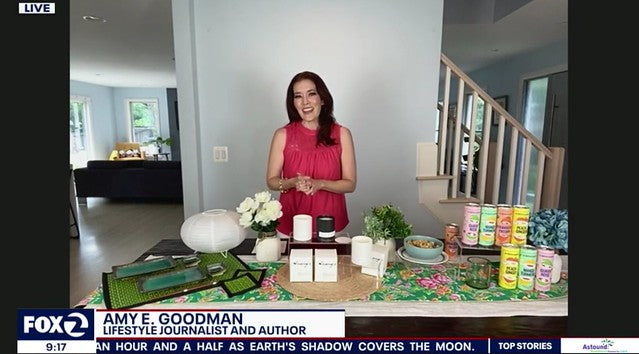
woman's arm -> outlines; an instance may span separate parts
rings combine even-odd
[[[270,190],[279,190],[283,164],[284,161],[283,152],[286,140],[286,132],[284,128],[280,128],[275,131],[273,136],[270,148],[267,169],[266,181],[267,185]],[[282,184],[282,189],[292,188],[283,179]]]
[[[306,181],[310,185],[305,194],[313,194],[317,191],[322,189],[328,191],[336,193],[349,193],[354,191],[356,187],[356,183],[357,179],[356,174],[356,165],[353,140],[349,129],[341,126],[340,135],[341,143],[342,147],[341,160],[342,179],[333,181],[329,180],[319,180],[306,177]]]

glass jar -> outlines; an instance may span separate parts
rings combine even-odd
[[[491,263],[487,258],[481,257],[470,257],[467,259],[468,263],[468,267],[466,273],[466,284],[474,288],[479,289],[487,289],[490,285],[490,281],[492,268]]]

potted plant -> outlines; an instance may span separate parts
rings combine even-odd
[[[266,262],[277,261],[280,257],[280,239],[275,228],[279,225],[279,219],[282,215],[281,204],[278,200],[274,199],[269,191],[265,190],[254,195],[254,198],[246,197],[235,210],[240,214],[239,224],[245,228],[249,227],[253,230],[258,232],[255,248],[256,254],[256,259],[260,262]]]
[[[388,248],[388,261],[395,261],[396,244],[395,238],[404,238],[412,234],[412,225],[407,223],[404,215],[398,207],[391,204],[385,204],[371,207],[368,211],[364,213],[364,230],[362,231],[364,235],[372,238],[374,243],[383,245]]]
[[[155,139],[150,141],[150,143],[154,143],[157,147],[159,152],[162,152],[162,146],[165,145],[169,146],[169,148],[172,144],[172,139],[170,138],[163,139],[162,137],[158,137]]]

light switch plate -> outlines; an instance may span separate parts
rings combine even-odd
[[[228,147],[226,146],[214,146],[213,150],[214,154],[214,162],[228,162]]]

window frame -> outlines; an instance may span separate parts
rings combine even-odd
[[[77,95],[70,95],[69,97],[70,103],[79,102],[83,104],[84,125],[85,125],[84,129],[85,141],[84,151],[86,152],[86,161],[94,159],[93,140],[92,126],[91,109],[91,98],[87,96]],[[69,159],[71,164],[72,143],[70,138],[70,152]],[[86,167],[86,163],[84,166],[75,164],[74,168],[82,167]]]
[[[156,109],[155,114],[155,132],[158,134],[154,137],[161,137],[160,110],[159,98],[126,98],[125,101],[125,111],[127,119],[128,135],[130,142],[136,142],[142,144],[148,141],[135,141],[135,128],[132,120],[131,103],[135,103],[139,102],[147,104],[155,104]]]

